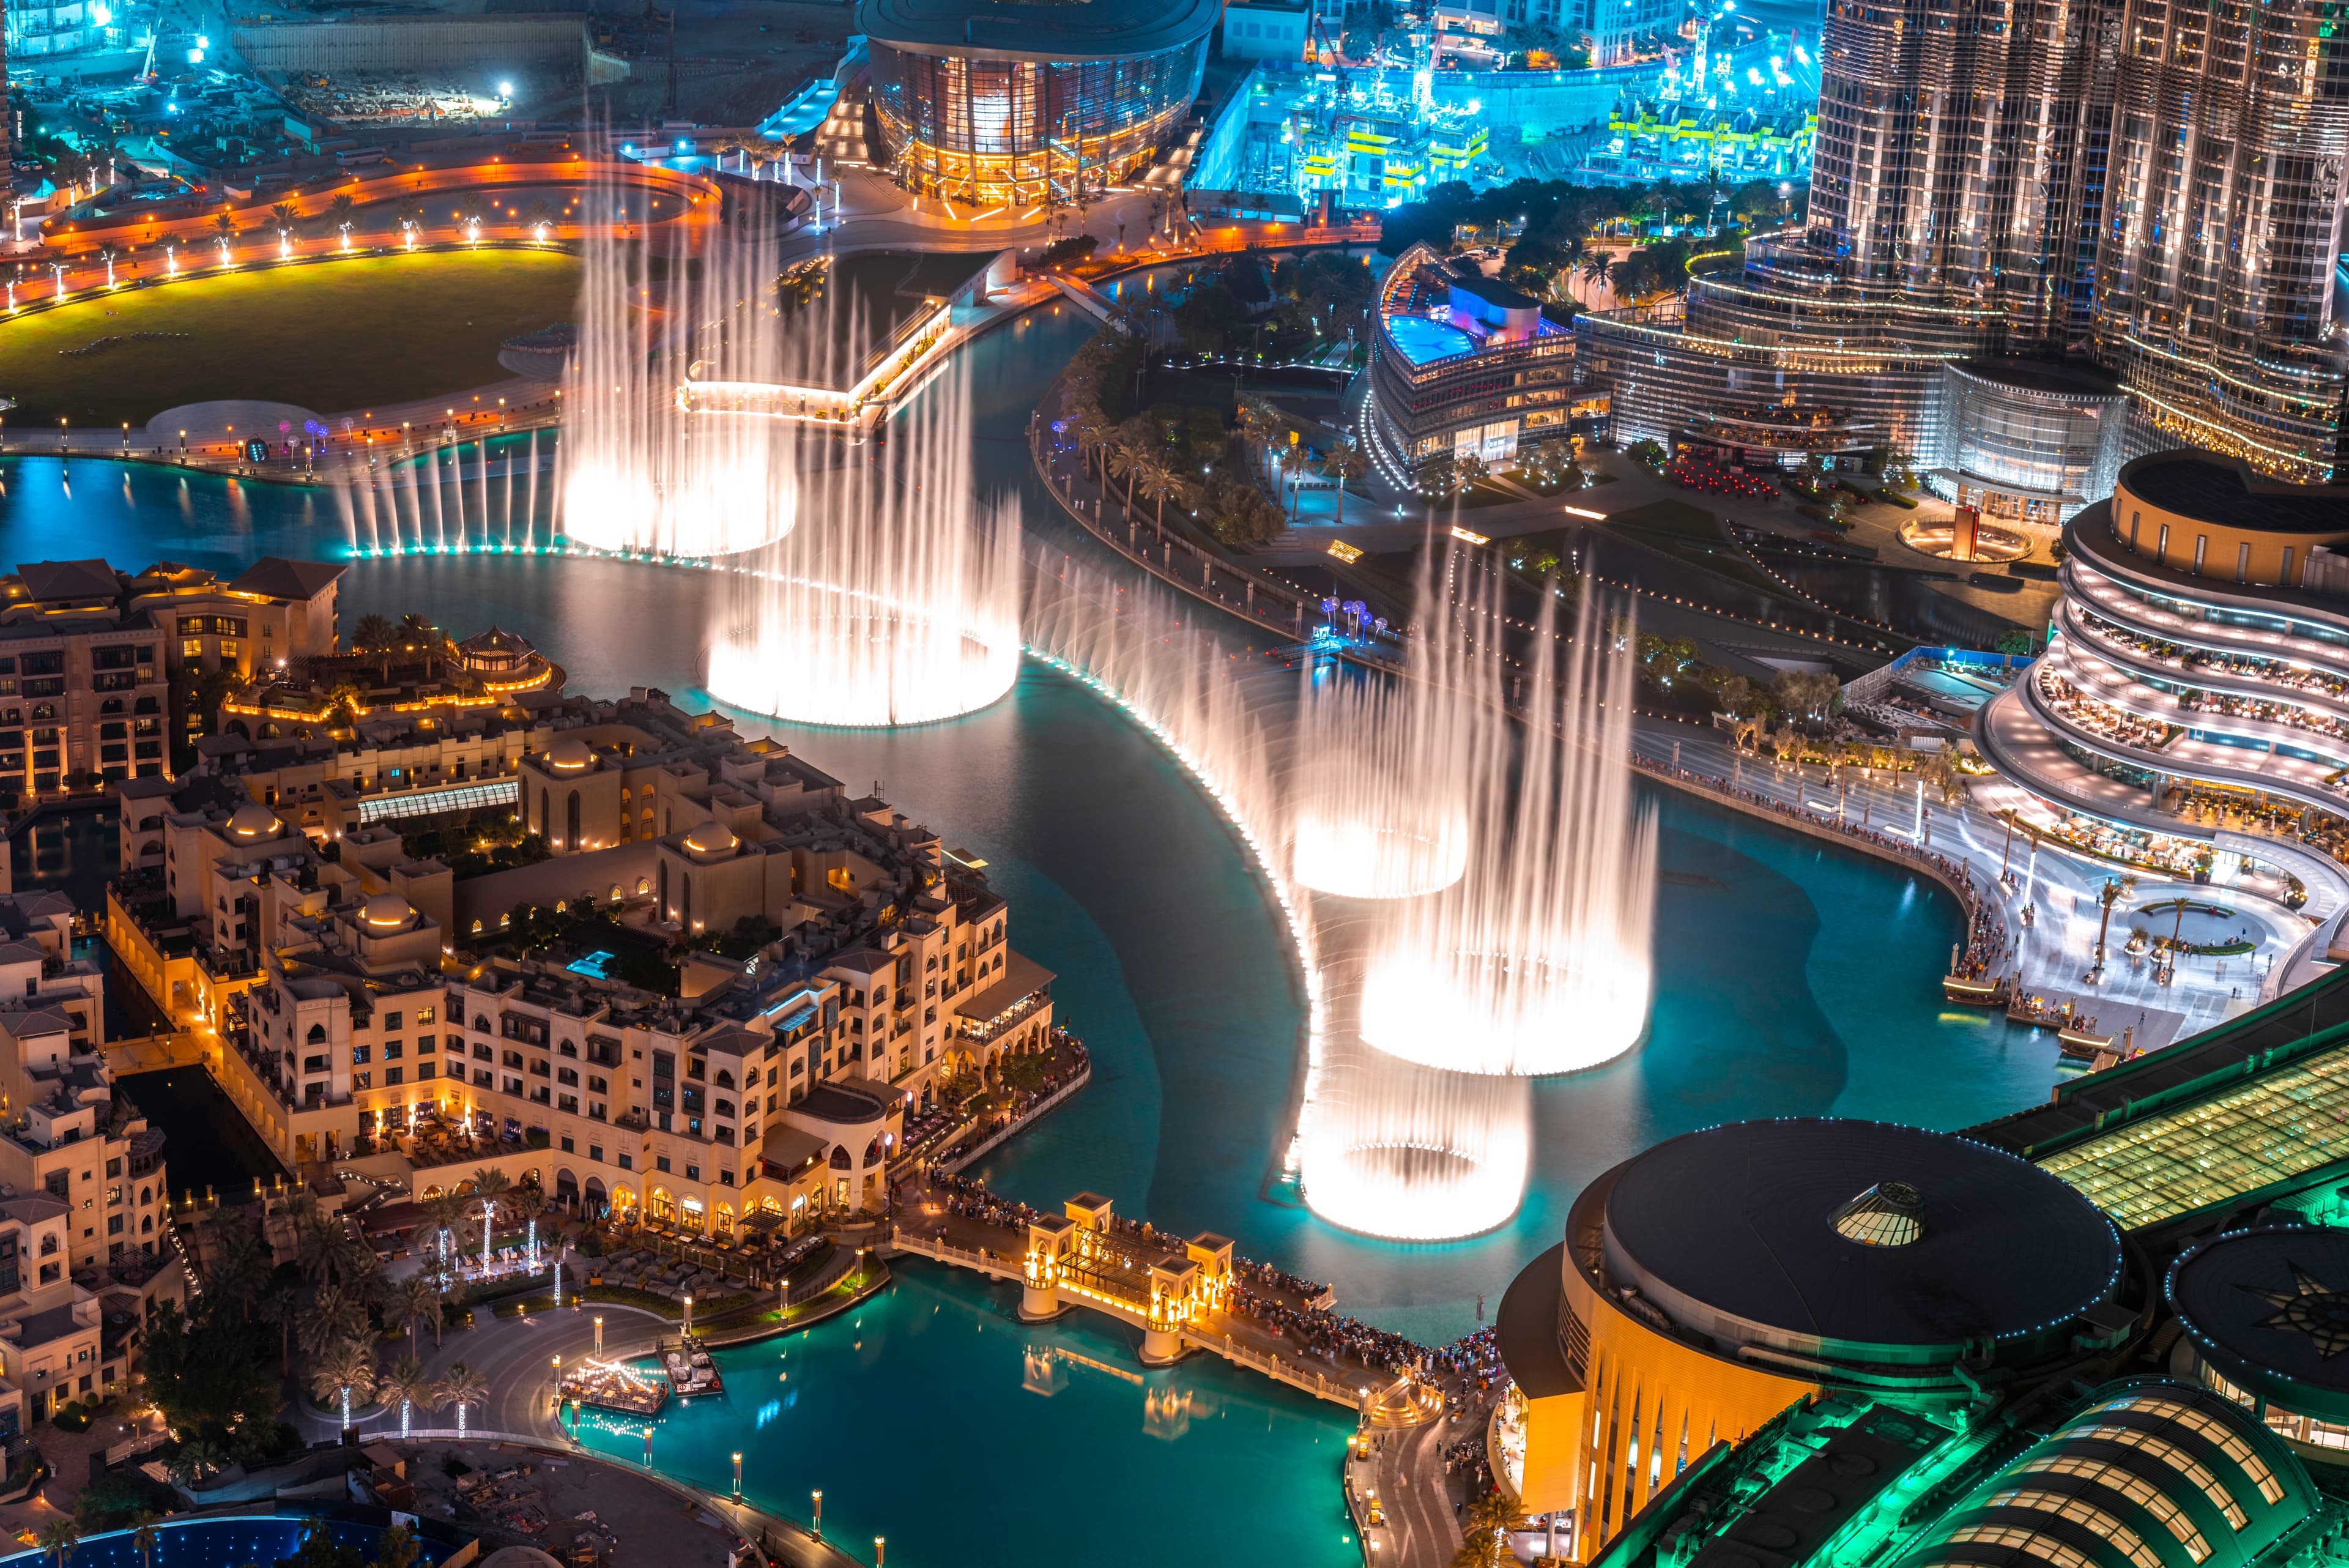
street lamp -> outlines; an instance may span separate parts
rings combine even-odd
[[[733,1493],[738,1500],[742,1493],[741,1474],[742,1453],[737,1449],[731,1454],[733,1471]]]
[[[823,1494],[820,1489],[812,1491],[812,1521],[811,1534],[816,1538],[821,1539],[822,1511]]]

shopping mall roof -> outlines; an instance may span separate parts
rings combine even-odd
[[[2349,1416],[2349,1230],[2283,1226],[2228,1232],[2195,1247],[2171,1265],[2164,1290],[2171,1306],[2207,1362],[2237,1387],[2295,1413],[2343,1423]]]
[[[2282,1195],[2310,1185],[2349,1158],[2349,968],[2344,968],[2214,1030],[2057,1088],[2051,1101],[1970,1129],[1966,1136],[2028,1158],[2074,1186],[2125,1230],[2154,1226],[2222,1206]]]
[[[2069,358],[2024,356],[1992,356],[1963,361],[1957,369],[1974,379],[2013,389],[2065,396],[2118,400],[2125,396],[2115,376],[2088,361]]]
[[[1955,1136],[1886,1123],[1816,1117],[1735,1123],[1670,1139],[1623,1166],[1606,1201],[1603,1239],[1609,1272],[1683,1328],[1723,1342],[1763,1345],[1871,1363],[1926,1362],[1954,1355],[1969,1341],[2013,1339],[2054,1331],[2106,1299],[2116,1282],[2122,1252],[2115,1229],[2077,1194],[2012,1154]],[[1856,1201],[1894,1187],[1917,1217],[1891,1244],[1847,1221]]]
[[[2349,487],[2293,485],[2264,480],[2238,460],[2189,452],[2169,452],[2142,457],[2123,467],[2118,484],[2148,504],[2205,523],[2242,529],[2277,533],[2339,534],[2349,530]]]
[[[1200,42],[1212,31],[1220,16],[1220,0],[1071,0],[1068,3],[1018,4],[999,0],[859,0],[855,27],[874,43],[926,55],[1061,61],[1127,58],[1154,55]]]
[[[2316,1511],[2320,1500],[2300,1461],[2253,1412],[2209,1389],[2149,1379],[2102,1388],[2090,1405],[1937,1519],[1919,1548],[1899,1560],[1899,1568],[2248,1568],[2273,1548],[2305,1547],[2307,1539],[2292,1533]]]

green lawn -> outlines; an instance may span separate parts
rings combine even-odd
[[[241,398],[290,402],[326,414],[456,391],[509,377],[496,360],[500,343],[509,337],[574,318],[580,263],[558,253],[482,251],[368,258],[204,278],[122,292],[0,322],[0,393],[18,401],[5,418],[9,429],[52,427],[61,416],[79,425],[139,425],[169,407],[215,399]],[[96,340],[135,333],[183,333],[189,336],[114,343],[90,353],[67,353]]]

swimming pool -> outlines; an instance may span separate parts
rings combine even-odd
[[[1399,315],[1387,317],[1385,327],[1399,348],[1414,366],[1474,350],[1476,342],[1468,333],[1455,327],[1420,316]]]
[[[160,1535],[152,1555],[169,1568],[234,1568],[238,1564],[267,1563],[293,1556],[313,1521],[313,1515],[237,1515],[157,1522]],[[145,1568],[131,1532],[127,1530],[85,1538],[73,1551],[69,1559],[76,1568]],[[370,1558],[378,1551],[387,1526],[351,1519],[325,1519],[326,1529],[336,1544],[353,1547]],[[420,1564],[437,1564],[458,1549],[458,1542],[440,1538],[443,1527],[428,1526],[417,1532]],[[49,1561],[47,1552],[35,1550],[0,1557],[0,1568],[31,1568]]]

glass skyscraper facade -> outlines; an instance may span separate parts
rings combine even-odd
[[[1693,279],[1683,321],[1611,312],[1580,326],[1583,379],[1613,394],[1618,432],[1661,439],[1704,410],[1705,399],[1768,396],[1847,409],[1931,462],[1941,459],[1938,368],[1982,355],[2085,355],[2116,374],[2130,395],[2134,452],[2185,442],[2240,456],[2261,471],[2307,483],[2330,474],[2344,358],[2330,301],[2349,139],[2349,78],[2337,0],[2260,0],[2216,12],[2153,0],[2059,0],[2001,10],[1994,25],[1954,0],[1832,0],[1826,15],[1812,196],[1806,229],[1750,244],[1743,273]]]

